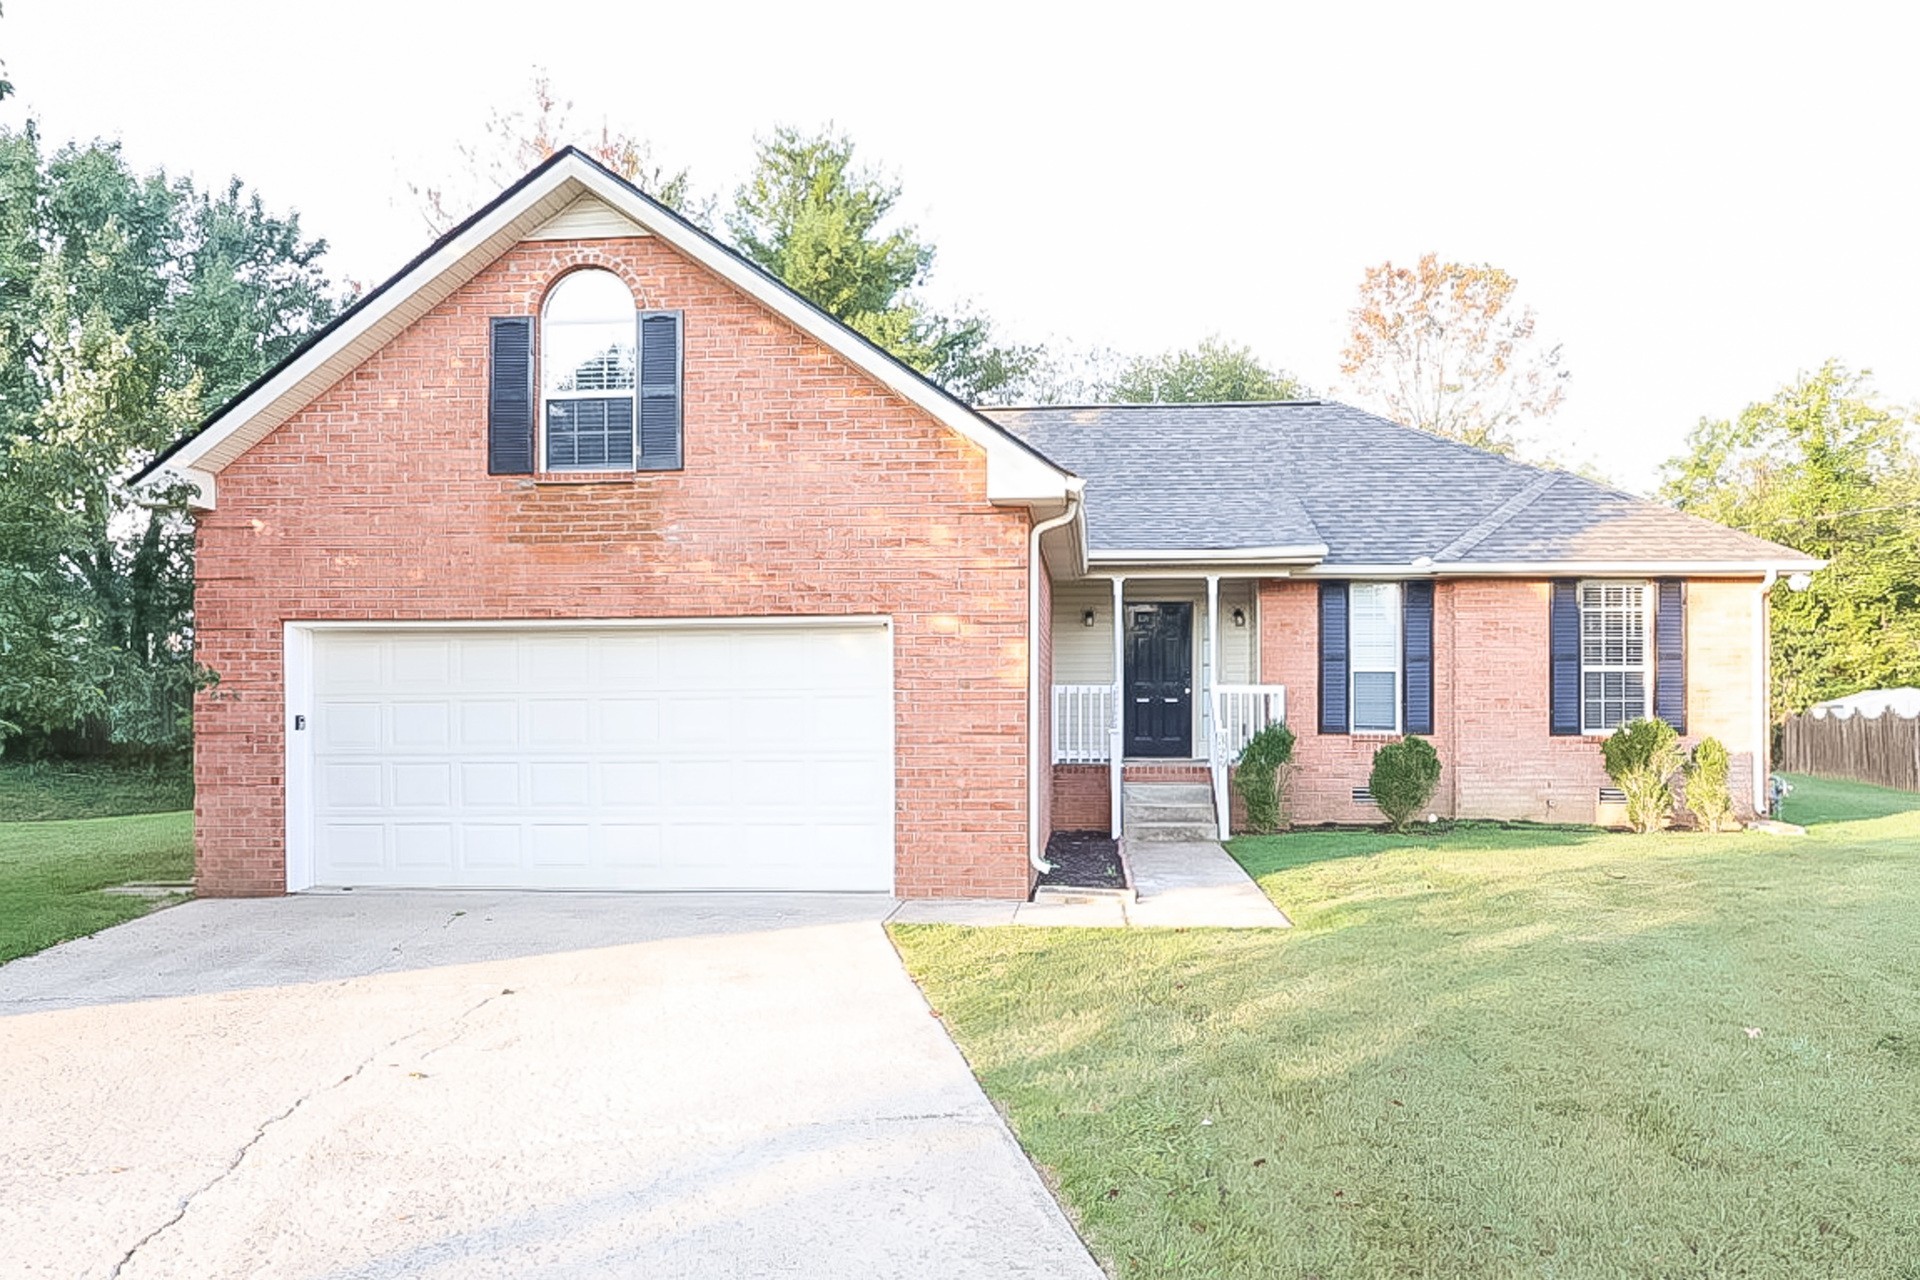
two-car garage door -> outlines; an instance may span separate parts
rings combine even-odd
[[[291,786],[311,790],[310,805],[289,797],[298,823],[309,810],[311,884],[554,888],[891,890],[893,879],[893,720],[890,630],[877,620],[857,623],[336,630],[310,631],[306,768],[293,770]]]

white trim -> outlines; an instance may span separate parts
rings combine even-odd
[[[1349,586],[1347,611],[1348,641],[1348,732],[1350,736],[1397,737],[1404,732],[1404,592],[1397,582],[1356,582]],[[1394,657],[1390,670],[1371,665],[1362,670],[1357,660],[1355,616],[1352,600],[1352,586],[1379,586],[1393,589],[1387,594],[1391,604],[1390,631]],[[1373,726],[1361,727],[1355,724],[1357,702],[1355,681],[1359,674],[1380,674],[1384,672],[1392,675],[1394,692],[1394,724],[1390,727]]]
[[[1329,552],[1325,544],[1302,544],[1294,546],[1216,549],[1140,550],[1092,549],[1089,553],[1089,560],[1108,563],[1151,563],[1166,562],[1186,564],[1231,563],[1246,561],[1309,561],[1321,559]]]
[[[1617,576],[1760,577],[1770,572],[1823,568],[1826,561],[1802,559],[1773,562],[1745,561],[1687,561],[1661,560],[1494,562],[1433,562],[1402,564],[1319,564],[1300,572],[1303,577],[1336,579],[1449,577],[1512,577]]]
[[[1594,673],[1602,675],[1640,673],[1643,693],[1640,719],[1652,718],[1654,699],[1657,609],[1652,581],[1639,581],[1639,585],[1642,659],[1640,663],[1600,663],[1593,666]],[[1607,737],[1618,725],[1591,726],[1587,719],[1587,679],[1590,667],[1586,659],[1586,590],[1590,585],[1627,587],[1633,585],[1633,580],[1617,579],[1582,579],[1575,584],[1576,614],[1580,637],[1579,685],[1581,737]],[[1609,607],[1603,603],[1599,607],[1603,615]]]
[[[1124,808],[1123,799],[1125,730],[1124,695],[1125,691],[1124,670],[1125,653],[1122,626],[1124,611],[1125,575],[1115,575],[1111,578],[1113,617],[1112,637],[1113,657],[1113,713],[1109,733],[1110,835],[1116,841],[1122,836]]]
[[[1039,876],[1053,869],[1045,857],[1051,823],[1051,814],[1041,814],[1042,769],[1052,770],[1051,743],[1043,742],[1039,733],[1042,699],[1051,697],[1051,630],[1048,631],[1050,659],[1047,686],[1042,686],[1037,659],[1037,649],[1043,626],[1050,629],[1053,619],[1041,617],[1042,579],[1047,573],[1041,545],[1043,536],[1052,529],[1071,523],[1081,511],[1078,498],[1070,498],[1066,510],[1049,519],[1032,524],[1028,548],[1028,575],[1029,610],[1026,652],[1027,677],[1029,688],[1027,727],[1028,764],[1027,813],[1029,866]]]
[[[214,474],[234,460],[502,254],[589,193],[841,356],[848,362],[982,450],[987,460],[987,499],[999,505],[1061,503],[1074,489],[1071,473],[1059,469],[954,398],[925,381],[833,319],[802,302],[774,281],[578,154],[564,154],[542,174],[388,287],[372,302],[250,394],[231,405],[218,421],[180,446],[166,464],[171,471],[195,467]]]
[[[1754,639],[1753,644],[1755,737],[1751,776],[1752,797],[1756,818],[1771,818],[1769,810],[1771,767],[1772,728],[1770,716],[1770,628],[1769,623],[1770,595],[1778,576],[1770,572],[1760,584],[1755,599]]]
[[[294,621],[283,625],[284,750],[285,888],[290,894],[312,887],[316,880],[312,844],[313,816],[312,757],[311,736],[313,656],[312,628]],[[308,727],[295,730],[296,716],[305,717]]]
[[[285,770],[283,787],[285,878],[287,893],[310,889],[316,881],[312,847],[313,803],[311,718],[313,714],[313,637],[320,632],[478,631],[670,629],[677,630],[801,629],[827,627],[876,627],[887,633],[885,673],[891,711],[886,718],[886,752],[893,765],[889,775],[890,810],[897,814],[899,780],[898,729],[899,695],[893,617],[886,615],[738,616],[740,617],[433,620],[308,620],[283,622],[283,729]],[[899,867],[898,817],[891,837],[893,856],[889,893],[897,896]],[[294,730],[295,716],[307,717],[308,729]]]

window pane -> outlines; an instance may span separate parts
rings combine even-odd
[[[1352,730],[1394,732],[1397,728],[1397,675],[1393,672],[1354,672],[1353,681]]]
[[[1351,663],[1354,669],[1397,671],[1399,664],[1400,634],[1398,585],[1393,583],[1353,583],[1350,588]]]
[[[615,398],[547,401],[546,465],[549,470],[631,468],[633,460],[633,401],[628,395]]]

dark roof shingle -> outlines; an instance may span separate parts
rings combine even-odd
[[[1397,424],[1345,404],[1324,401],[987,409],[980,411],[1053,461],[1085,478],[1089,546],[1094,553],[1325,547],[1326,565],[1405,565],[1423,556],[1445,563],[1636,561],[1798,563],[1808,559],[1798,552],[1574,475],[1535,467]]]

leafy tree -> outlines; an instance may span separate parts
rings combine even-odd
[[[573,101],[561,99],[545,71],[536,69],[531,82],[528,106],[509,111],[493,110],[475,144],[458,146],[462,174],[451,181],[429,186],[415,185],[409,187],[426,221],[436,234],[447,231],[500,191],[564,147],[572,144],[658,201],[703,225],[711,220],[712,202],[696,196],[688,169],[669,170],[655,160],[650,144],[637,134],[616,128],[604,116],[597,127],[576,125]]]
[[[338,303],[318,264],[325,245],[302,239],[296,217],[276,218],[237,182],[213,196],[163,174],[134,175],[114,145],[69,146],[48,157],[33,125],[0,132],[0,558],[0,741],[22,732],[49,734],[92,723],[121,743],[157,747],[178,741],[184,692],[201,677],[191,660],[191,531],[177,508],[143,506],[121,483],[132,471],[329,318]]]
[[[1442,263],[1429,252],[1412,269],[1387,262],[1366,270],[1341,365],[1362,398],[1379,404],[1397,421],[1478,447],[1511,453],[1515,427],[1550,417],[1563,400],[1568,372],[1560,368],[1561,348],[1540,343],[1533,309],[1515,305],[1516,279],[1495,266]]]
[[[1250,347],[1231,345],[1217,336],[1203,339],[1196,350],[1183,349],[1156,356],[1139,356],[1128,363],[1111,384],[1110,398],[1127,403],[1171,403],[1273,401],[1305,398],[1310,392],[1292,373],[1263,364]]]
[[[910,226],[888,226],[901,189],[874,172],[855,166],[853,144],[847,136],[782,128],[758,144],[755,170],[738,190],[725,223],[740,251],[801,295],[962,398],[979,402],[1003,400],[1014,394],[1038,362],[1036,349],[995,343],[990,322],[975,313],[937,314],[912,292],[930,273],[936,251]]]
[[[1830,562],[1801,593],[1782,583],[1772,596],[1773,697],[1776,714],[1796,712],[1817,701],[1870,688],[1920,683],[1920,471],[1909,435],[1914,418],[1879,401],[1866,376],[1831,360],[1730,420],[1702,420],[1688,436],[1688,453],[1667,463],[1661,496],[1688,511],[1784,543]]]

